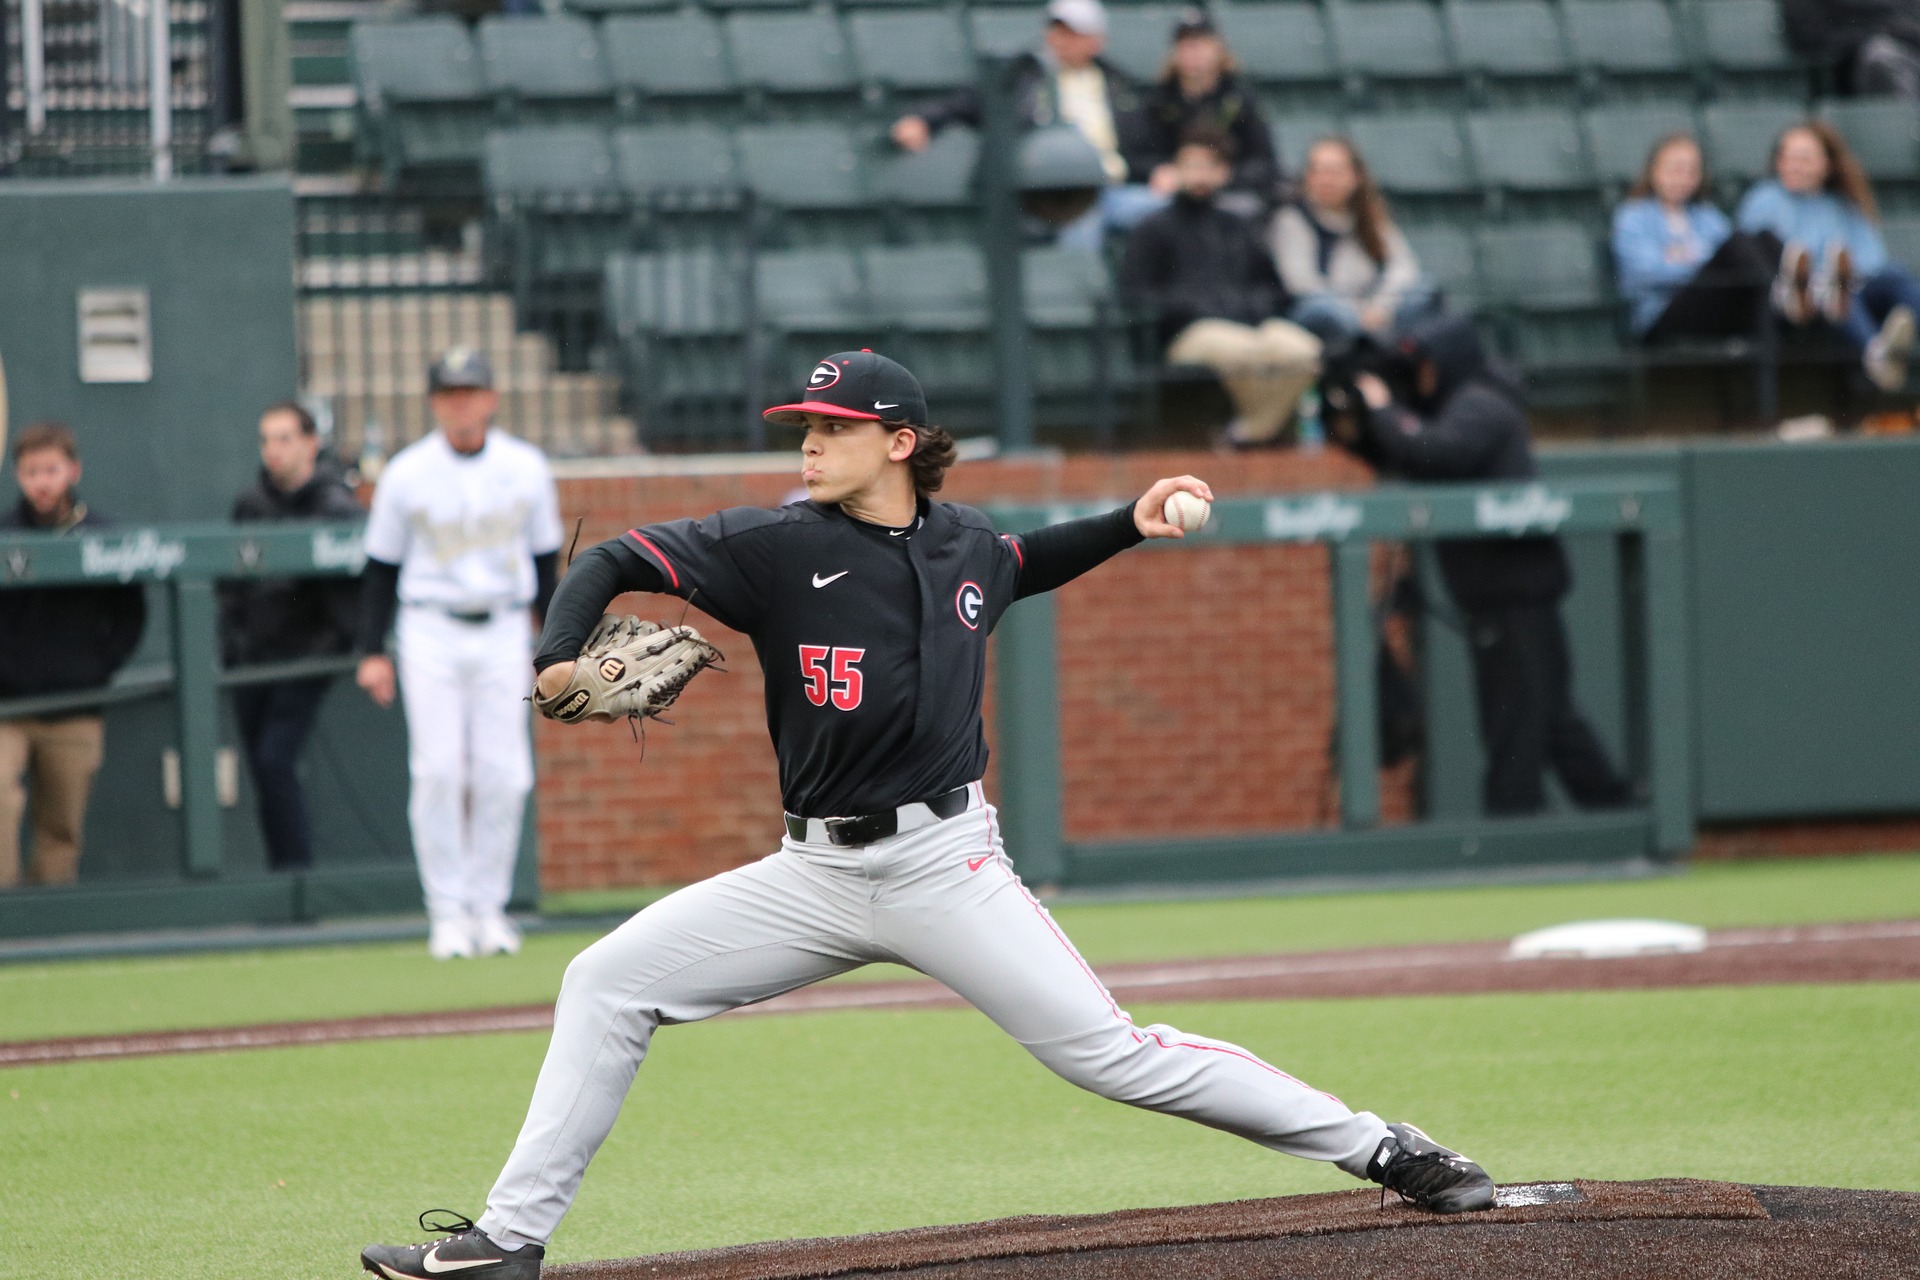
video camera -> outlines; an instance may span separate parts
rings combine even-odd
[[[1323,353],[1319,391],[1323,423],[1327,438],[1378,468],[1380,462],[1371,434],[1367,429],[1367,408],[1356,384],[1360,374],[1372,374],[1385,383],[1397,403],[1408,404],[1414,400],[1417,368],[1414,357],[1394,343],[1364,331],[1341,345],[1328,347]]]

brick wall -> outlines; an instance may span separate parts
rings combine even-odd
[[[1215,548],[1123,555],[1058,593],[1065,825],[1070,838],[1296,828],[1320,824],[1336,810],[1327,749],[1332,728],[1331,645],[1325,553],[1316,547]],[[777,774],[759,703],[761,674],[749,642],[694,609],[689,619],[726,651],[730,674],[699,678],[676,706],[675,725],[648,728],[643,750],[625,725],[566,727],[537,721],[543,885],[554,890],[692,880],[765,855],[779,838]],[[1021,499],[1127,500],[1162,475],[1196,473],[1222,495],[1365,486],[1368,471],[1343,455],[1150,453],[961,464],[941,496],[972,504]],[[797,475],[572,478],[560,484],[567,525],[583,518],[582,547],[646,523],[746,504],[774,505],[797,484]],[[629,597],[615,607],[657,618],[678,618],[679,604],[659,597]],[[1410,805],[1403,773],[1384,778],[1387,815],[1403,819]]]

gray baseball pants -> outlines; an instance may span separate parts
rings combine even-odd
[[[899,962],[940,981],[978,1008],[1057,1075],[1106,1098],[1200,1122],[1284,1153],[1331,1162],[1359,1177],[1387,1130],[1383,1122],[1297,1080],[1239,1047],[1158,1025],[1138,1027],[1118,1005],[1043,906],[1027,892],[1004,854],[994,808],[975,783],[967,811],[863,847],[786,840],[774,855],[670,894],[582,952],[568,967],[557,1004],[554,1031],[521,1132],[477,1225],[500,1244],[546,1243],[569,1207],[588,1163],[610,1131],[656,1026],[701,1020],[873,962]]]

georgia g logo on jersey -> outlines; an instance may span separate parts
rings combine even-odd
[[[978,630],[979,622],[984,609],[984,592],[976,582],[967,581],[962,583],[956,594],[955,601],[956,612],[962,623],[972,630]]]
[[[829,388],[837,383],[841,376],[841,370],[830,361],[822,361],[814,369],[808,381],[808,390],[819,391]]]

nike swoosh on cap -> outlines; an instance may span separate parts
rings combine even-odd
[[[899,407],[898,403],[889,404],[885,404],[878,402],[874,402],[874,406],[876,410],[882,410]]]
[[[812,585],[816,588],[821,588],[847,575],[850,571],[844,570],[824,578],[816,573],[812,578]]]
[[[430,1274],[445,1274],[454,1273],[478,1267],[496,1265],[500,1259],[442,1260],[438,1258],[438,1245],[428,1251],[422,1258],[422,1267]]]

